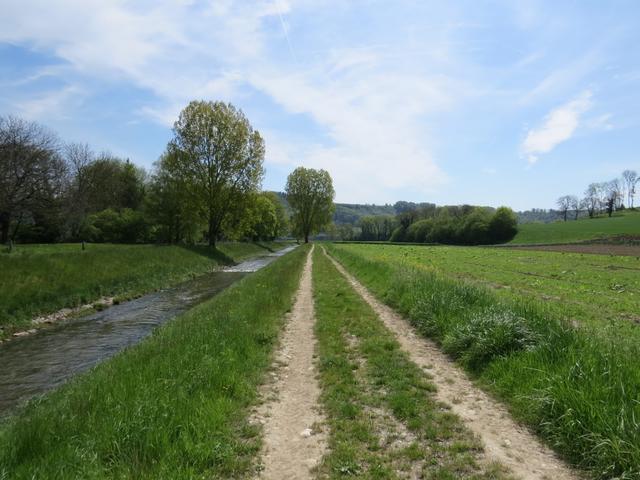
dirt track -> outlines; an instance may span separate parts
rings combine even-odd
[[[289,316],[276,358],[277,369],[272,373],[274,381],[268,394],[272,397],[259,407],[256,417],[257,421],[264,424],[264,449],[262,457],[263,470],[258,478],[272,480],[302,479],[314,478],[311,469],[316,466],[323,456],[326,446],[326,435],[317,428],[324,421],[317,404],[320,390],[316,377],[314,358],[315,339],[314,334],[314,308],[312,292],[312,249],[308,255],[292,312]]]
[[[330,257],[338,269],[379,316],[387,327],[394,333],[402,347],[416,364],[427,370],[433,376],[432,381],[437,387],[437,398],[448,405],[483,442],[488,461],[496,461],[508,467],[513,474],[522,479],[568,480],[580,478],[527,430],[514,422],[507,410],[492,399],[470,381],[462,370],[453,363],[434,343],[415,334],[410,324],[388,307],[380,302],[336,261]]]

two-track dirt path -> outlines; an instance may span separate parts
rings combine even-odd
[[[450,407],[483,442],[488,461],[496,461],[510,469],[512,474],[523,479],[567,480],[581,478],[560,460],[532,434],[526,429],[514,422],[507,410],[474,385],[460,368],[453,362],[432,342],[416,334],[408,322],[388,307],[380,302],[359,282],[331,257],[329,257],[337,268],[378,315],[390,331],[394,333],[401,346],[409,355],[412,361],[427,370],[437,388],[437,398]]]
[[[315,477],[311,471],[320,461],[326,449],[326,435],[316,427],[323,422],[323,417],[319,409],[318,400],[320,389],[316,376],[314,357],[315,342],[314,329],[314,303],[312,291],[312,248],[307,257],[293,309],[289,316],[281,341],[280,348],[276,356],[277,369],[274,373],[275,379],[272,388],[273,398],[259,407],[257,417],[264,425],[264,448],[262,458],[263,469],[258,478],[268,480],[302,480]]]

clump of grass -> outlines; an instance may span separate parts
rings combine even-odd
[[[442,342],[445,351],[460,359],[464,365],[473,370],[477,370],[488,364],[494,358],[507,355],[522,349],[532,348],[540,342],[540,337],[530,329],[525,319],[517,316],[510,310],[494,306],[478,312],[474,312],[466,322],[458,324],[447,333]]]
[[[172,478],[236,478],[250,473],[260,446],[259,430],[248,422],[248,409],[257,399],[257,387],[271,362],[273,348],[298,284],[307,249],[302,247],[233,285],[219,295],[169,322],[141,342],[41,398],[32,401],[14,415],[0,423],[0,478],[22,479],[75,478]]]
[[[576,465],[589,470],[598,478],[640,478],[640,334],[616,324],[576,328],[557,315],[557,311],[528,298],[514,296],[508,300],[485,288],[461,282],[418,266],[393,264],[392,257],[372,258],[376,253],[361,246],[331,246],[332,253],[379,297],[408,316],[418,330],[439,342],[477,376],[481,384],[506,402],[515,416],[530,425],[556,450]]]
[[[395,479],[418,475],[422,478],[439,479],[467,478],[480,479],[499,479],[505,477],[498,467],[481,465],[477,460],[482,447],[456,416],[444,409],[434,396],[435,387],[420,369],[401,351],[400,346],[373,311],[345,280],[325,256],[317,248],[314,257],[314,289],[317,323],[316,327],[322,388],[322,400],[328,414],[330,451],[320,468],[320,478],[376,478]],[[388,412],[394,419],[389,421],[381,412]],[[402,430],[402,440],[393,439]]]
[[[17,246],[12,253],[0,256],[0,338],[29,325],[30,320],[37,315],[54,312],[65,307],[73,307],[92,302],[101,297],[132,297],[185,280],[191,276],[205,273],[218,266],[239,261],[249,256],[267,253],[266,246],[248,243],[219,243],[217,249],[199,246],[111,245],[103,244],[89,245],[84,252],[78,244],[40,245]],[[285,245],[274,243],[270,246],[276,248]]]

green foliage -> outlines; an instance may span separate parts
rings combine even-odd
[[[398,216],[400,226],[394,230],[390,237],[393,242],[433,243],[471,245],[497,243],[502,243],[511,239],[517,230],[517,220],[515,215],[509,208],[501,207],[492,213],[489,209],[478,207],[462,206],[464,207],[433,207],[428,210],[430,217],[419,219],[417,212],[412,216],[410,212],[405,212]]]
[[[80,234],[84,241],[104,243],[143,243],[149,241],[149,226],[142,212],[126,208],[119,211],[108,209],[89,216],[83,226]]]
[[[364,245],[337,245],[331,247],[332,252],[370,288],[387,302],[407,315],[418,330],[442,343],[443,347],[477,375],[481,384],[506,401],[515,415],[536,430],[558,451],[578,466],[589,470],[598,478],[638,478],[640,462],[640,406],[634,393],[640,390],[640,334],[634,324],[596,319],[590,324],[575,326],[567,322],[572,307],[568,301],[559,303],[559,309],[533,299],[531,289],[500,295],[483,287],[449,278],[460,271],[472,271],[489,278],[505,266],[495,262],[496,249],[466,249]],[[591,271],[590,280],[601,275],[597,256],[571,255],[565,262]],[[447,265],[457,265],[458,270],[439,269],[432,261],[439,251],[448,256]],[[580,297],[580,278],[570,274],[572,301]],[[563,255],[546,253],[536,258],[548,257],[549,265],[555,265]],[[532,280],[514,264],[513,273],[528,282]],[[582,307],[593,309],[594,317],[599,317],[599,305],[587,303]],[[477,268],[479,257],[488,259],[486,270]],[[523,252],[505,252],[512,260]],[[627,315],[638,311],[627,302]],[[522,264],[536,265],[532,259],[523,259]],[[608,269],[607,277],[611,283],[612,270]],[[627,275],[616,270],[615,275]]]
[[[33,317],[39,314],[50,313],[64,307],[73,307],[91,302],[103,296],[130,297],[185,280],[190,276],[207,272],[223,264],[266,252],[264,247],[253,244],[222,242],[217,248],[138,245],[89,244],[84,252],[79,244],[69,244],[17,246],[11,254],[0,254],[0,323],[0,338],[16,330],[28,328]],[[269,244],[275,249],[283,244]]]
[[[322,169],[318,170],[298,167],[288,176],[285,190],[287,199],[293,211],[292,222],[292,229],[295,234],[300,234],[308,243],[309,236],[330,223],[334,207],[333,200],[335,196],[331,177],[328,172]]]
[[[396,226],[396,222],[394,217],[390,215],[380,215],[376,216],[365,216],[360,218],[359,222],[360,230],[361,228],[360,240],[369,241],[385,241],[389,239]]]
[[[297,286],[307,249],[300,248],[259,271],[241,280],[220,294],[161,327],[139,344],[126,350],[40,399],[33,400],[28,406],[0,425],[0,477],[13,479],[108,478],[146,479],[245,478],[253,473],[254,459],[260,448],[259,431],[249,423],[249,407],[257,402],[257,388],[272,360],[272,352]]]
[[[222,232],[223,225],[229,224],[243,216],[249,206],[252,195],[258,192],[264,174],[263,163],[265,150],[263,138],[253,128],[241,110],[236,109],[233,105],[221,102],[192,101],[181,113],[174,126],[174,136],[167,148],[167,154],[160,166],[171,177],[175,179],[187,197],[188,208],[194,210],[207,223],[209,244],[213,245]]]
[[[592,218],[586,218],[575,221],[560,222],[543,224],[539,223],[520,224],[518,233],[511,243],[523,244],[530,243],[563,243],[584,241],[620,235],[631,235],[640,236],[640,212],[626,209],[623,213],[616,213],[611,218],[604,216],[599,216]]]

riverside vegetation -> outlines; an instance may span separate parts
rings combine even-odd
[[[221,265],[226,265],[285,246],[282,242],[250,243],[227,242],[219,243],[216,249],[200,246],[168,246],[91,244],[83,251],[79,244],[21,245],[10,254],[0,254],[0,311],[0,338],[20,329],[29,328],[31,319],[37,315],[49,313],[65,307],[73,307],[95,301],[102,297],[115,297],[117,301],[128,298],[177,283],[193,276],[211,271]]]
[[[248,422],[248,408],[257,401],[257,385],[261,382],[270,363],[275,342],[293,298],[308,249],[302,246],[261,270],[239,281],[217,296],[168,323],[138,345],[123,352],[40,399],[34,399],[13,416],[0,423],[0,479],[62,478],[235,478],[249,473],[260,446],[259,429]]]
[[[451,277],[425,265],[415,257],[400,260],[410,254],[405,246],[387,246],[382,254],[381,246],[359,245],[331,245],[330,252],[377,295],[407,316],[419,332],[438,341],[444,350],[458,360],[486,388],[507,403],[515,417],[529,425],[557,451],[574,464],[591,472],[598,478],[638,478],[640,474],[640,405],[636,394],[640,389],[640,334],[632,325],[605,321],[576,325],[566,320],[557,308],[549,308],[535,299],[523,294],[500,296],[488,288]]]

